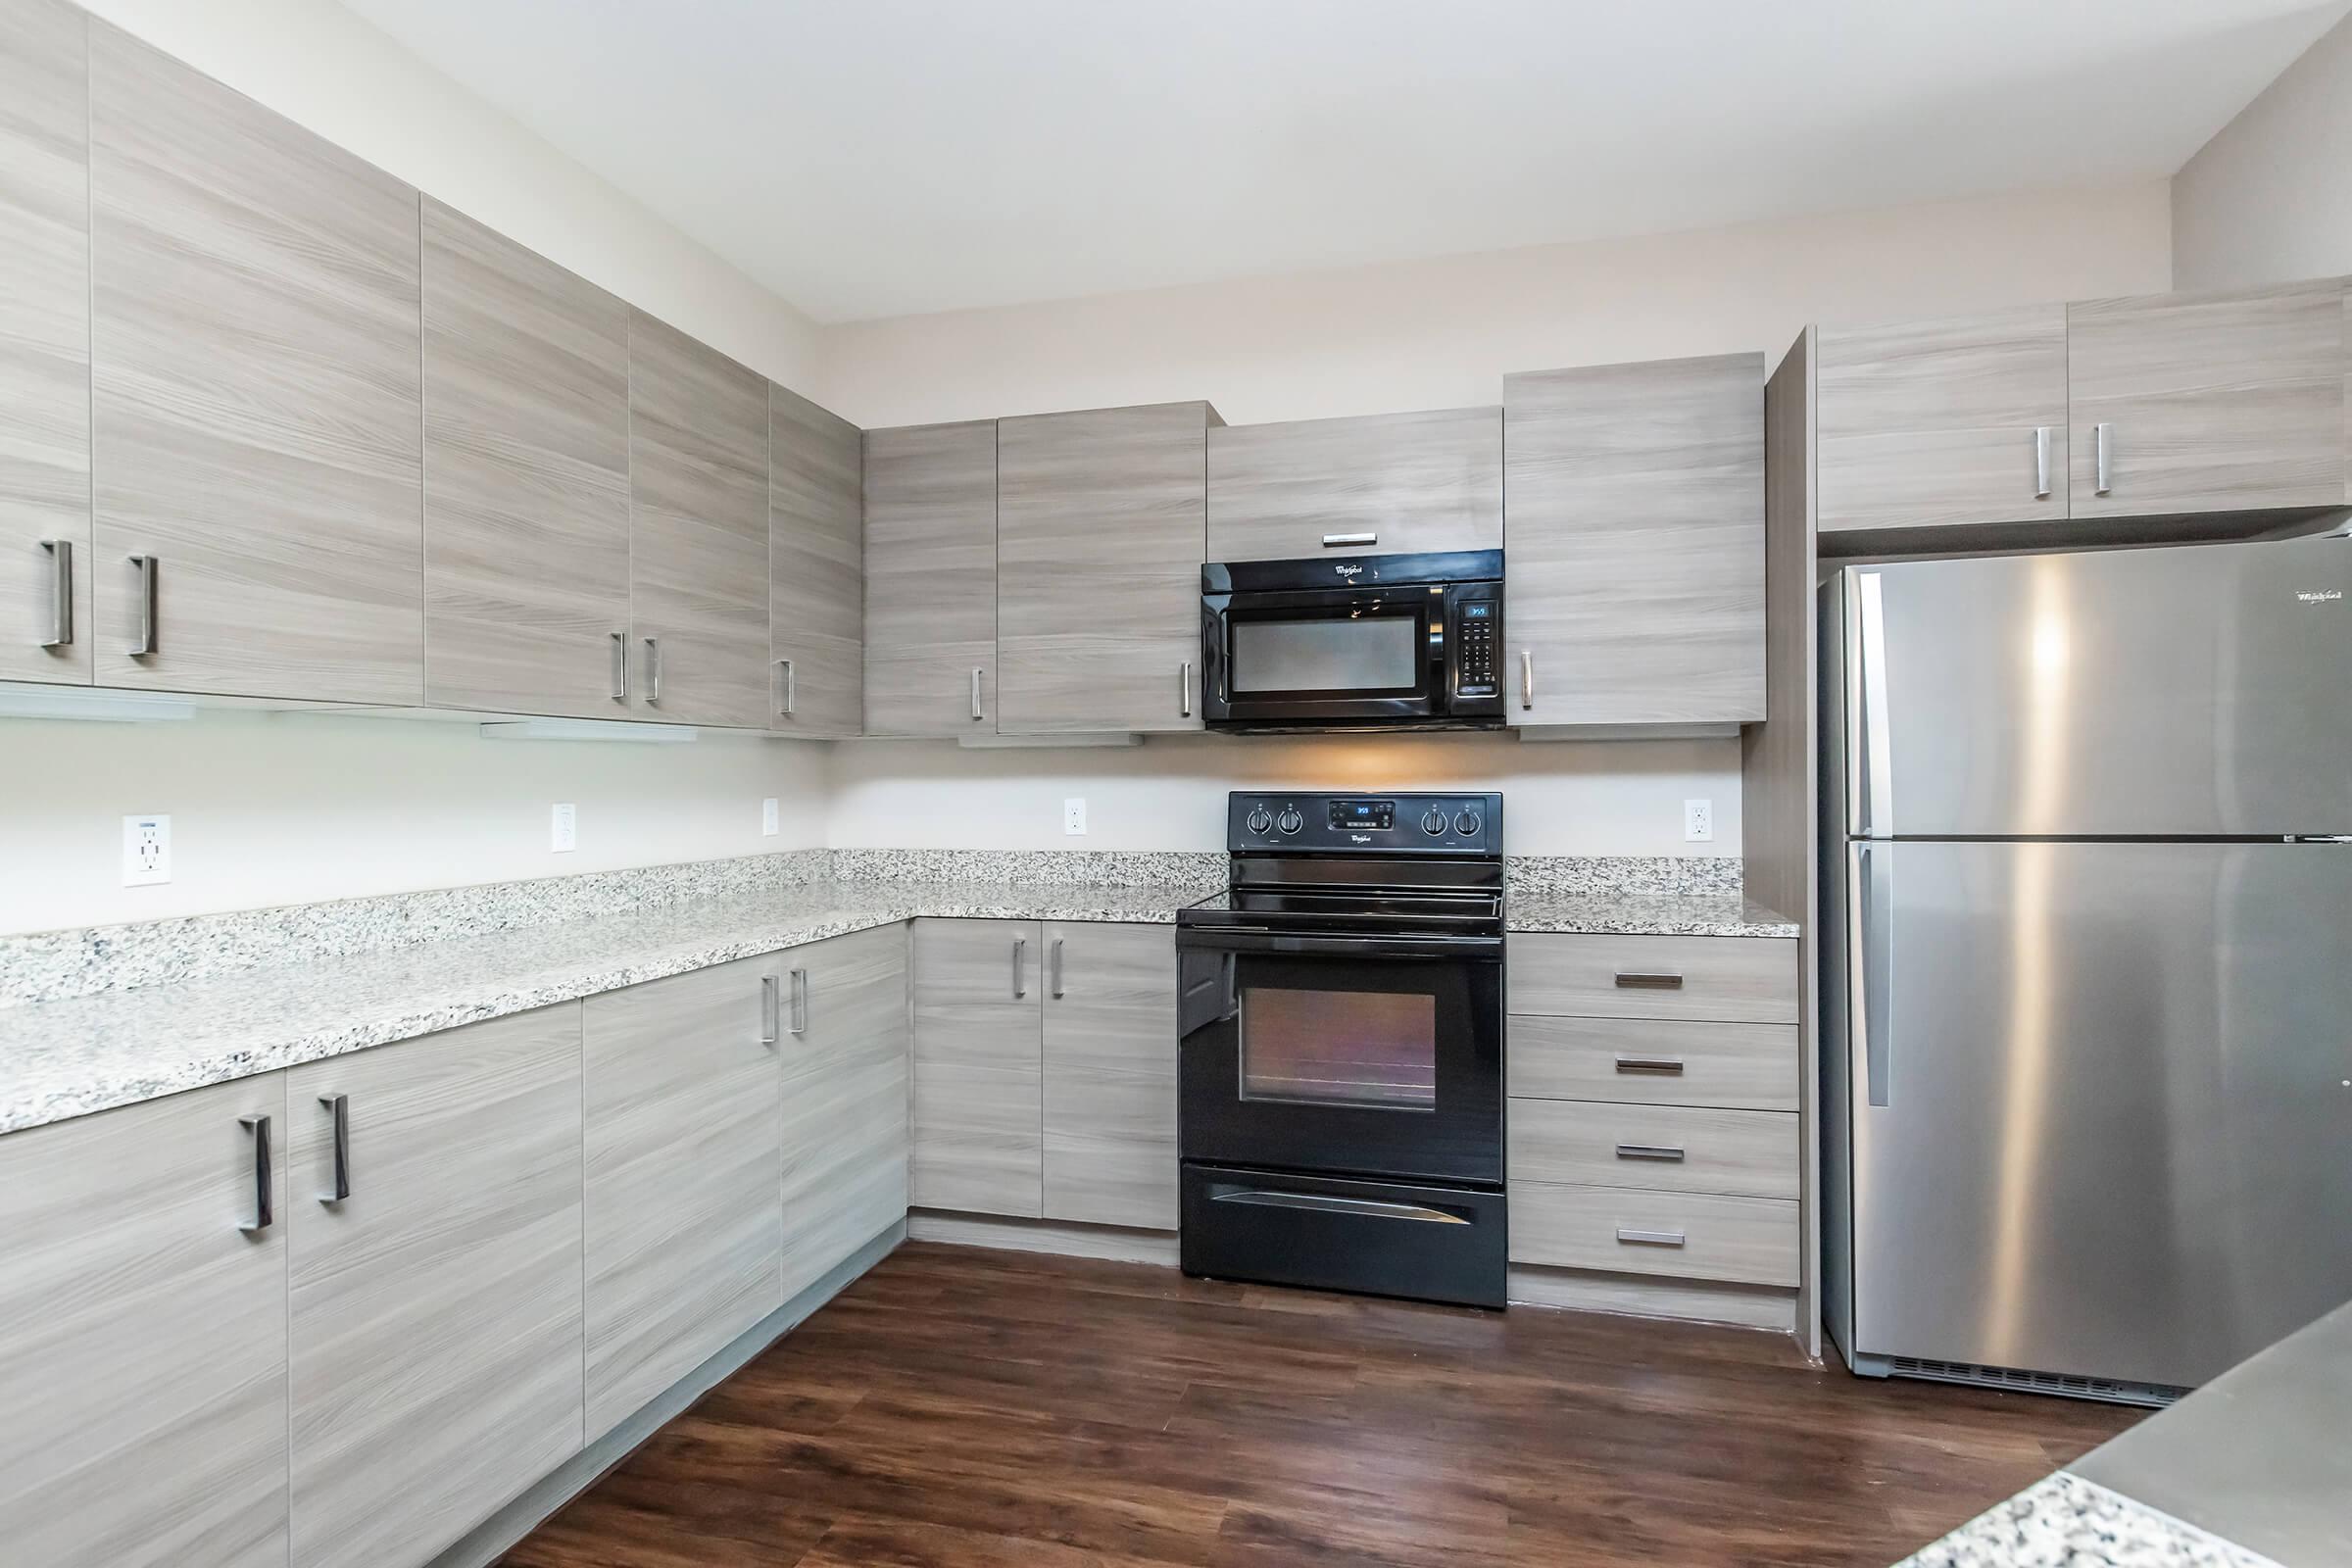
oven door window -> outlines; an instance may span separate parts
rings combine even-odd
[[[1237,696],[1261,693],[1403,694],[1417,692],[1424,678],[1424,622],[1417,606],[1385,606],[1358,612],[1266,612],[1234,615],[1231,625],[1231,689]]]
[[[1240,997],[1241,1092],[1244,1100],[1274,1101],[1430,1112],[1436,1109],[1438,1035],[1436,997],[1426,993],[1328,991],[1247,986]]]

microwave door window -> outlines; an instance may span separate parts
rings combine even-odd
[[[1232,626],[1231,689],[1236,693],[1296,692],[1395,692],[1415,690],[1420,679],[1419,617],[1407,614],[1381,614],[1358,617],[1239,618]]]

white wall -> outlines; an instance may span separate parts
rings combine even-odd
[[[2176,274],[2180,288],[2225,288],[2352,272],[2352,18],[2327,33],[2195,155],[2173,180],[2173,238]]]

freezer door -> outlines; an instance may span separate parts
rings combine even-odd
[[[1844,654],[1830,700],[1844,717],[1829,748],[1851,835],[1872,837],[2280,835],[2352,833],[2352,706],[2343,685],[2352,664],[2352,539],[2328,537],[2271,542],[1848,566],[1825,607],[1838,614]]]
[[[1851,1145],[1852,1351],[2155,1383],[2194,1386],[2352,1296],[2352,848],[2330,845],[1858,842],[1847,849],[1846,1084]]]

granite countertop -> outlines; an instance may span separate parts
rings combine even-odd
[[[1175,908],[1214,890],[1208,887],[904,883],[849,886],[827,881],[729,898],[460,937],[298,963],[259,965],[202,979],[101,993],[0,1009],[0,1134],[558,1003],[918,916],[1173,923]]]
[[[2281,1568],[2278,1564],[2080,1477],[2060,1471],[1898,1564],[1898,1568]]]
[[[1798,923],[1741,895],[1709,893],[1647,893],[1604,891],[1521,891],[1515,888],[1506,893],[1506,924],[1509,931],[1775,938],[1797,937]]]

